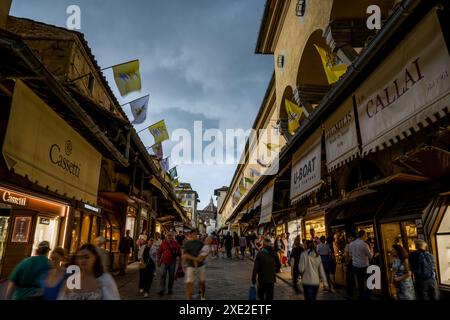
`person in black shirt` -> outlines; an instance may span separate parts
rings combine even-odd
[[[130,254],[134,249],[134,241],[130,236],[130,230],[126,230],[126,236],[121,239],[119,246],[119,253],[120,251],[119,260],[119,275],[125,275],[125,272],[127,267],[128,261]]]
[[[276,272],[277,268],[280,268],[280,263],[276,256],[276,254],[273,249],[273,243],[269,240],[267,238],[264,242],[264,246],[262,250],[258,253],[255,259],[253,271],[252,276],[252,282],[254,286],[258,282],[258,296],[260,300],[273,300],[274,294],[274,284],[276,281]]]
[[[296,292],[300,294],[300,290],[298,285],[298,281],[300,276],[299,267],[299,263],[301,255],[304,251],[304,248],[300,240],[300,236],[297,236],[294,241],[292,251],[290,255],[291,272],[292,276],[293,286]]]
[[[181,248],[183,245],[183,243],[185,239],[185,236],[182,231],[179,231],[179,233],[175,238]]]
[[[227,257],[231,259],[232,258],[232,254],[233,238],[230,233],[229,231],[226,236],[224,238],[225,247],[227,252]]]

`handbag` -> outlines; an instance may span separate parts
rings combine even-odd
[[[257,293],[256,288],[255,286],[251,286],[249,289],[248,294],[248,299],[249,301],[253,301],[257,299],[256,298]]]
[[[176,279],[181,278],[185,277],[184,276],[184,272],[183,269],[181,265],[179,265],[176,272]]]

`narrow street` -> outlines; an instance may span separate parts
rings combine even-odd
[[[209,259],[207,267],[206,276],[207,280],[206,285],[206,300],[248,300],[248,290],[251,283],[251,275],[253,263],[250,259],[246,258],[245,260],[235,259],[230,260],[219,258],[217,259]],[[149,298],[144,299],[142,294],[138,292],[138,262],[128,265],[127,276],[116,278],[122,300],[184,300],[184,283],[183,279],[175,280],[173,294],[169,296],[166,294],[161,297],[157,294],[160,288],[158,275],[154,280]],[[299,295],[295,293],[291,285],[281,279],[290,279],[290,273],[288,268],[278,276],[275,288],[274,300],[304,300],[303,295]],[[330,293],[323,291],[319,291],[318,300],[344,300],[343,295],[339,293]],[[194,294],[198,290],[194,288],[194,293],[193,299],[199,300],[198,294]]]

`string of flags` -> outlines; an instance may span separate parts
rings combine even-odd
[[[140,64],[139,60],[131,60],[133,61],[126,62],[103,69],[103,70],[112,68],[115,82],[119,91],[121,96],[124,97],[133,92],[140,91],[142,87],[140,71]],[[147,129],[152,135],[154,139],[154,144],[147,149],[151,148],[153,153],[158,159],[163,170],[168,173],[172,180],[174,186],[179,185],[178,176],[176,167],[169,170],[169,157],[164,158],[162,142],[168,140],[169,140],[169,134],[164,120],[161,120],[138,132],[139,133]],[[131,123],[135,125],[144,123],[147,119],[148,107],[150,95],[146,95],[130,102],[124,105],[129,104],[134,119]]]
[[[133,124],[141,124],[146,121],[149,98],[149,95],[148,95],[141,98],[135,100],[129,103],[131,108],[131,111],[133,115],[134,119],[132,123]]]

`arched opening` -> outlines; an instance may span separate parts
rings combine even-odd
[[[382,19],[385,19],[396,4],[402,2],[397,0],[357,0],[359,1],[351,0],[334,0],[330,17],[330,21],[341,20],[367,19],[368,15],[367,12],[367,8],[372,5],[376,5],[380,7]]]
[[[367,26],[367,19],[372,15],[372,11],[366,13],[369,6],[375,5],[380,8],[381,24],[389,16],[395,7],[401,0],[334,0],[330,16],[330,23],[326,29],[325,34],[328,43],[332,50],[347,66],[351,64],[365,46],[376,33],[376,29],[371,30]]]
[[[295,94],[297,102],[304,106],[309,113],[314,110],[325,95],[330,90],[330,85],[327,78],[321,58],[317,50],[316,46],[324,49],[329,52],[330,50],[323,36],[323,32],[320,29],[313,32],[310,36],[304,48],[298,69],[296,85],[297,86]]]
[[[360,160],[354,165],[347,179],[346,188],[346,192],[348,192],[362,186],[367,184],[378,180],[384,177],[382,170],[373,162],[369,160]]]
[[[293,90],[291,86],[289,86],[285,88],[281,101],[281,105],[279,113],[279,119],[286,120],[287,120],[288,117],[287,112],[285,106],[285,100],[287,99],[291,101],[295,102]]]

